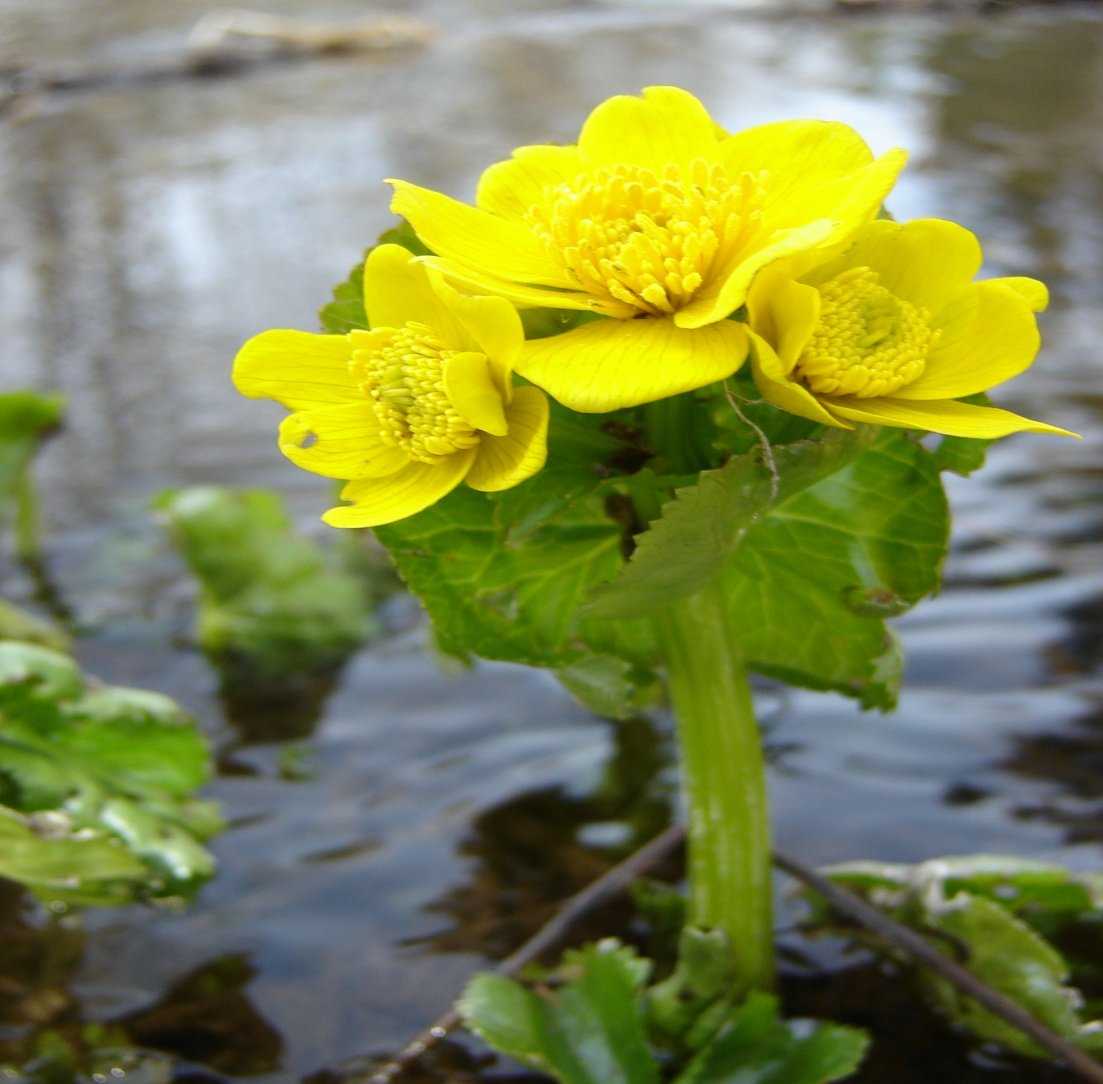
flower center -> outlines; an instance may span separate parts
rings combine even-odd
[[[458,351],[445,349],[427,326],[417,323],[409,323],[392,332],[383,345],[373,344],[371,349],[353,350],[351,371],[366,396],[370,398],[381,427],[381,437],[385,444],[403,449],[415,460],[432,464],[444,457],[479,444],[479,436],[475,430],[453,407],[444,387],[444,372],[449,360]]]
[[[686,167],[668,164],[661,173],[636,165],[609,165],[582,176],[573,184],[563,184],[550,188],[542,205],[529,211],[528,220],[584,290],[605,300],[622,303],[624,316],[671,314],[687,304],[718,266],[743,245],[759,227],[762,179],[744,172],[733,181],[722,165],[699,159]]]
[[[887,395],[915,381],[923,372],[927,357],[940,333],[928,327],[929,312],[899,298],[881,285],[878,274],[866,267],[848,269],[820,287],[821,313],[815,329],[794,369],[814,393],[868,398]]]

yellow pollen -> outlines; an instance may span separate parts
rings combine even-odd
[[[941,332],[930,329],[928,311],[899,298],[881,285],[878,274],[865,266],[845,271],[820,287],[821,311],[817,326],[795,366],[795,372],[814,393],[865,398],[889,395],[916,380],[924,371],[926,360]]]
[[[660,172],[634,165],[606,166],[548,190],[541,205],[530,210],[527,220],[584,290],[619,309],[623,316],[671,314],[686,305],[711,276],[750,240],[760,227],[762,178],[745,172],[732,179],[722,165],[698,159],[686,166],[668,165]]]
[[[381,439],[388,445],[402,448],[415,460],[432,464],[451,454],[477,445],[480,438],[475,429],[458,414],[447,395],[444,384],[444,371],[450,358],[459,351],[445,349],[427,326],[417,323],[408,323],[392,333],[384,345],[353,351],[350,370],[366,396],[370,398],[381,427]]]

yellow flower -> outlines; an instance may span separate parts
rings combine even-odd
[[[353,504],[330,509],[322,518],[334,527],[373,527],[411,516],[444,497],[463,480],[474,489],[490,492],[511,488],[541,470],[545,461],[549,402],[534,386],[512,387],[512,371],[524,339],[517,311],[502,298],[460,295],[400,245],[383,245],[371,252],[364,269],[365,307],[373,330],[326,336],[291,330],[269,330],[247,341],[234,360],[233,380],[244,396],[275,399],[293,411],[280,426],[279,447],[299,467],[328,477],[349,480],[340,496]]]
[[[675,87],[649,87],[641,97],[617,96],[596,107],[582,127],[577,145],[520,147],[511,159],[488,167],[479,182],[475,208],[397,179],[391,209],[407,218],[449,277],[468,288],[507,297],[520,305],[585,310],[605,317],[563,334],[527,343],[517,370],[573,410],[601,412],[651,401],[709,384],[738,370],[748,353],[745,327],[726,318],[742,305],[756,271],[786,254],[834,244],[875,215],[906,159],[898,150],[875,161],[863,140],[846,125],[815,121],[779,122],[728,135],[695,97]]]
[[[1067,431],[996,408],[959,402],[960,398],[986,391],[1029,368],[1041,344],[1034,314],[1049,302],[1045,285],[1030,278],[1002,278],[973,282],[982,261],[981,247],[973,233],[951,222],[931,219],[901,224],[880,219],[864,226],[845,250],[817,266],[805,254],[781,261],[758,276],[747,297],[754,379],[764,398],[780,408],[827,425],[851,429],[854,422],[918,429],[965,437],[996,438],[1021,430],[1069,435]]]

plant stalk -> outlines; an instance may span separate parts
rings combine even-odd
[[[738,981],[742,991],[771,988],[774,978],[770,828],[763,755],[746,669],[724,597],[711,585],[689,599],[674,601],[657,621],[680,738],[684,787],[688,809],[688,853],[690,921],[701,928],[720,928],[728,934],[738,963]]]

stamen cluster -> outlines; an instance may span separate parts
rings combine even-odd
[[[413,459],[430,464],[456,452],[476,446],[479,442],[478,433],[452,406],[444,385],[444,372],[450,357],[458,352],[443,347],[427,326],[419,323],[408,323],[393,333],[383,346],[354,351],[351,362],[353,377],[361,381],[361,390],[371,399],[382,430],[381,438],[385,444],[404,449]]]
[[[731,180],[724,166],[698,158],[685,167],[669,163],[660,173],[642,166],[621,164],[604,167],[549,190],[542,206],[530,211],[529,222],[584,290],[605,300],[612,300],[651,316],[670,314],[686,305],[714,271],[746,244],[760,226],[762,179],[746,172]]]
[[[822,308],[817,326],[795,366],[795,372],[814,393],[870,398],[888,395],[916,380],[923,373],[929,352],[940,334],[929,327],[929,312],[898,297],[880,284],[879,275],[868,267],[856,267],[843,272],[819,288]]]

